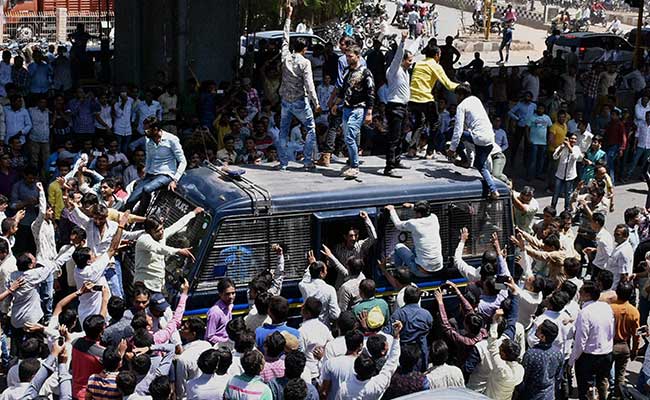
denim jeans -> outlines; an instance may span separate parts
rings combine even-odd
[[[313,155],[316,150],[316,137],[314,116],[310,105],[304,98],[296,101],[290,102],[282,100],[281,105],[281,110],[280,133],[278,151],[281,166],[287,166],[289,159],[287,138],[288,139],[293,116],[304,125],[307,131],[303,152],[304,156],[303,164],[308,165],[313,163]]]
[[[545,157],[546,157],[546,153],[547,145],[542,145],[532,144],[531,147],[529,163],[528,168],[528,179],[542,176]]]
[[[596,102],[596,98],[595,97],[583,96],[583,101],[584,117],[587,122],[591,121],[592,113],[594,106]]]
[[[162,188],[167,187],[172,180],[171,176],[163,175],[146,175],[136,186],[127,201],[124,207],[124,210],[132,210],[136,203],[145,195],[149,198],[152,193]],[[146,211],[147,204],[141,204],[139,208],[144,211]],[[148,203],[149,199],[144,202]],[[145,214],[137,214],[141,216]]]
[[[39,286],[39,294],[41,298],[41,306],[43,310],[45,319],[48,320],[52,315],[53,307],[54,277],[54,273],[51,273],[46,280],[42,282]]]
[[[611,145],[606,149],[607,161],[607,168],[613,184],[615,181],[615,175],[616,159],[617,161],[620,145],[616,144],[615,145]]]
[[[358,144],[357,140],[365,117],[365,109],[361,108],[351,108],[345,107],[343,110],[343,134],[345,143],[348,149],[348,155],[350,162],[350,168],[358,168],[359,164],[358,148]]]
[[[121,264],[119,260],[115,259],[114,266],[106,269],[104,275],[106,279],[112,296],[124,298],[124,294],[122,284],[122,277]]]
[[[399,242],[395,247],[393,258],[393,262],[395,267],[399,267],[403,266],[409,269],[414,276],[419,277],[424,277],[429,276],[421,271],[418,267],[415,261],[416,256],[415,254],[415,250],[412,250],[407,246]]]
[[[128,149],[131,139],[132,135],[125,136],[119,135],[115,135],[115,137],[118,142],[119,151],[123,153],[123,154],[127,154],[128,153]]]
[[[556,178],[554,191],[551,204],[551,207],[556,208],[560,194],[564,194],[564,208],[566,211],[570,211],[570,197],[573,191],[573,180],[564,180]]]
[[[627,166],[627,170],[625,174],[624,174],[626,178],[630,178],[633,174],[640,161],[642,161],[642,165],[642,170],[646,170],[643,167],[645,167],[650,156],[650,149],[645,149],[640,147],[636,147],[634,154],[632,163]]]
[[[647,384],[650,379],[650,377],[645,374],[642,369],[639,372],[636,388],[638,391],[645,395],[649,395],[650,391],[645,388]]]
[[[480,173],[488,187],[490,192],[494,192],[497,191],[496,185],[488,167],[487,161],[490,156],[493,147],[492,145],[484,146],[476,145],[473,141],[472,137],[469,133],[465,132],[462,136],[462,140],[473,144],[475,149],[475,155],[473,165]]]

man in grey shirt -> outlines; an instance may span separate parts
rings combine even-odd
[[[289,159],[287,143],[291,122],[293,117],[297,119],[306,127],[307,131],[304,147],[304,165],[306,170],[314,170],[315,166],[312,157],[316,149],[316,137],[314,116],[307,97],[313,104],[317,113],[321,112],[314,84],[310,61],[305,58],[307,47],[305,40],[299,39],[294,43],[294,53],[291,53],[289,46],[291,19],[293,8],[289,3],[286,8],[287,17],[285,22],[281,55],[282,65],[282,81],[279,91],[281,99],[281,112],[280,133],[278,150],[280,161],[280,170],[286,170]]]
[[[397,178],[402,178],[393,169],[409,169],[401,163],[400,158],[402,150],[400,145],[404,142],[403,124],[408,114],[407,106],[410,96],[410,77],[408,71],[413,61],[413,54],[409,51],[405,49],[405,41],[408,35],[407,32],[402,32],[402,39],[398,47],[386,74],[388,86],[388,103],[386,109],[389,130],[388,141],[388,149],[386,157],[386,165],[383,173],[387,176]]]

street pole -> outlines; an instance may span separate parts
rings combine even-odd
[[[644,13],[644,9],[645,1],[641,0],[639,7],[637,24],[636,33],[634,53],[634,68],[640,68],[641,64],[642,52],[641,47],[642,29],[642,25]]]

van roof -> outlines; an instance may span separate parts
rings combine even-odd
[[[339,170],[345,165],[340,161],[332,164],[331,168],[320,168],[315,172],[304,172],[299,163],[290,163],[288,172],[275,171],[270,165],[246,166],[237,167],[245,171],[244,176],[247,180],[267,190],[272,200],[272,212],[282,212],[310,210],[322,207],[323,203],[337,204],[345,208],[362,207],[372,203],[387,204],[393,201],[405,201],[406,196],[411,201],[436,198],[447,199],[477,198],[485,194],[478,170],[472,168],[468,169],[456,166],[439,155],[437,160],[407,160],[403,163],[412,166],[411,170],[398,170],[404,176],[401,180],[382,175],[385,159],[374,156],[363,157],[358,180],[346,180],[339,175]],[[180,183],[181,190],[194,202],[204,208],[235,213],[251,207],[251,197],[231,179],[223,176],[207,167],[200,167],[187,171]],[[495,180],[499,186],[499,192],[505,195],[509,192],[505,184]]]

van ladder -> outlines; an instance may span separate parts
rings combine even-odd
[[[234,177],[223,171],[220,166],[214,164],[205,160],[204,165],[211,170],[219,174],[224,179],[231,182],[248,195],[251,200],[253,214],[256,216],[260,215],[261,211],[268,215],[272,215],[272,206],[271,195],[268,190],[243,176]],[[225,166],[221,161],[217,161],[223,166]]]

